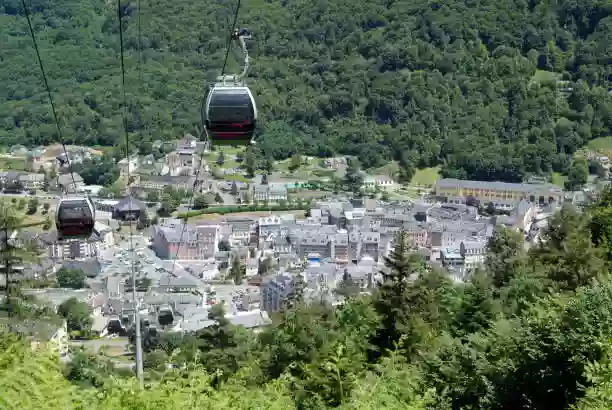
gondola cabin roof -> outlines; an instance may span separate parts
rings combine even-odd
[[[253,104],[251,92],[246,86],[226,86],[222,85],[220,86],[215,86],[211,91],[209,106],[240,106]]]

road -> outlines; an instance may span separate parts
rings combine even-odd
[[[0,196],[11,197],[24,197],[26,198],[35,197],[39,199],[45,199],[56,200],[60,198],[58,195],[47,193],[41,193],[37,192],[36,194],[32,195],[31,195],[27,193],[0,193]]]

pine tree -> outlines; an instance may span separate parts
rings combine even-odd
[[[395,238],[395,246],[388,256],[383,259],[387,269],[380,272],[383,279],[376,292],[373,299],[374,308],[380,317],[380,325],[372,341],[375,351],[371,352],[371,358],[377,358],[388,350],[394,350],[409,321],[409,281],[415,270],[415,258],[409,254],[411,244],[404,233],[400,231]]]
[[[237,285],[241,284],[246,276],[246,265],[242,264],[238,255],[234,255],[232,259],[232,263],[229,271],[229,275],[231,279],[233,279],[234,283]]]
[[[225,162],[224,153],[223,151],[220,151],[216,161],[217,165],[222,166],[224,163]]]
[[[36,258],[34,251],[28,245],[18,246],[10,239],[10,235],[17,229],[23,226],[22,218],[16,215],[15,211],[11,208],[4,205],[0,207],[0,216],[1,262],[0,273],[4,275],[4,286],[6,294],[5,302],[3,307],[10,317],[11,316],[18,313],[21,302],[22,296],[19,283],[13,280],[13,275],[15,268],[27,262],[34,262]]]
[[[245,167],[248,178],[253,178],[255,174],[255,160],[253,151],[250,146],[246,151],[245,158]]]

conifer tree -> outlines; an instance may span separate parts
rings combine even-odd
[[[373,358],[384,354],[386,350],[393,350],[400,338],[409,319],[408,294],[409,279],[413,273],[414,260],[409,256],[410,244],[404,233],[400,232],[396,235],[394,248],[384,260],[386,269],[380,272],[383,278],[374,296],[374,308],[380,317],[380,325],[372,341],[373,347],[377,350],[371,354]]]

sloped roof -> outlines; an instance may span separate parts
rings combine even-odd
[[[67,260],[62,263],[62,267],[68,269],[78,269],[83,271],[87,277],[94,277],[98,276],[101,272],[101,266],[97,258],[89,258],[91,259],[79,260]]]
[[[115,206],[115,211],[121,212],[138,211],[146,210],[146,205],[140,200],[131,196],[126,196],[118,202]]]

